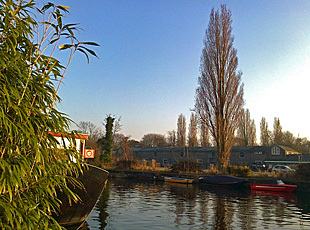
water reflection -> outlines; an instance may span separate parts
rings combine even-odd
[[[108,207],[107,201],[109,200],[110,188],[110,184],[108,183],[99,200],[96,206],[96,207],[99,211],[99,215],[97,220],[99,223],[98,229],[102,230],[106,228],[107,222],[106,222],[109,215],[107,211],[107,207]]]
[[[310,228],[310,195],[289,193],[283,193],[254,191],[249,189],[239,190],[213,186],[186,185],[169,183],[143,182],[128,180],[114,179],[109,181],[108,185],[96,207],[87,220],[88,224],[84,229],[178,229],[269,229],[273,228],[278,229],[301,229]]]

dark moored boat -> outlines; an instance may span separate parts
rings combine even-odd
[[[60,193],[58,196],[62,203],[59,214],[54,216],[60,225],[64,226],[79,225],[83,223],[86,219],[96,204],[101,194],[105,187],[108,177],[108,172],[100,168],[90,165],[88,165],[88,170],[84,172],[84,174],[77,179],[82,182],[86,190],[74,187],[76,188],[71,189],[81,198],[82,202],[74,203],[73,201],[70,206],[67,198],[65,194]]]
[[[203,177],[199,178],[199,183],[217,185],[226,186],[241,187],[248,183],[248,180],[246,179],[232,176],[224,175],[214,175],[216,176]]]
[[[251,189],[256,190],[272,191],[277,192],[292,192],[296,189],[297,185],[292,185],[286,184],[281,180],[277,180],[273,181],[268,182],[270,183],[265,182],[265,183],[250,183]]]

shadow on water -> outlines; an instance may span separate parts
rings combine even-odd
[[[220,198],[226,197],[235,198],[246,198],[250,196],[251,194],[251,189],[244,187],[246,188],[237,188],[233,187],[225,186],[207,185],[203,184],[198,186],[201,191],[206,191],[215,195]]]
[[[190,184],[184,184],[168,183],[166,181],[164,185],[169,189],[171,196],[175,197],[176,199],[183,200],[192,200],[196,199],[199,189],[197,186]]]
[[[300,209],[302,211],[303,217],[304,219],[310,221],[310,194],[308,193],[297,193],[297,205]]]

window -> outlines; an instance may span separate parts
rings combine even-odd
[[[197,159],[197,163],[203,164],[203,160],[201,159]]]
[[[163,164],[166,165],[168,165],[168,159],[164,158],[163,160]]]
[[[184,154],[182,151],[180,155],[181,157],[182,159]]]
[[[154,157],[158,156],[157,155],[156,151],[155,153],[154,151]]]
[[[276,146],[272,148],[271,153],[273,155],[280,155],[280,148]]]
[[[215,152],[212,152],[211,154],[211,158],[215,158]]]
[[[245,156],[244,152],[240,152],[239,157],[240,158],[244,158]]]
[[[254,152],[255,155],[262,155],[264,153],[260,151],[261,152]]]

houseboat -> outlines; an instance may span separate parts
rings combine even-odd
[[[101,168],[88,164],[85,168],[83,174],[76,179],[83,184],[84,188],[82,188],[69,184],[68,186],[74,193],[78,195],[81,201],[76,203],[68,201],[67,195],[60,191],[57,191],[57,197],[61,202],[60,210],[53,215],[60,225],[65,226],[77,226],[77,228],[84,223],[90,213],[96,204],[100,196],[105,188],[108,178],[109,172]],[[75,136],[75,146],[78,152],[82,154],[83,158],[94,158],[94,150],[89,149],[85,149],[85,142],[88,138],[88,134],[79,134]],[[57,134],[50,132],[51,135],[55,137],[59,144],[58,148],[63,149],[64,145],[69,146],[71,141],[65,136],[61,134]],[[76,159],[70,159],[73,161]]]

